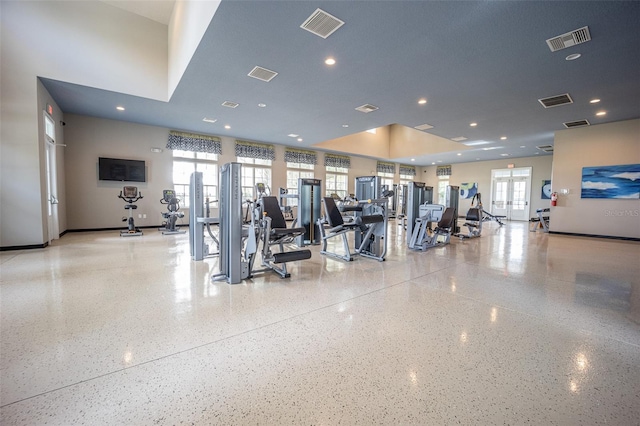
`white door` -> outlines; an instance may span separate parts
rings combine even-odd
[[[492,186],[491,213],[500,216],[504,216],[509,220],[515,220],[524,221],[529,220],[529,205],[531,186],[531,168],[505,169],[492,170]]]
[[[52,240],[59,238],[58,205],[57,192],[56,165],[55,124],[52,118],[46,112],[44,113],[45,135],[45,159],[47,194],[48,234],[48,243],[51,244]]]

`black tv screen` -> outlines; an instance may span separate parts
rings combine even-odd
[[[145,167],[145,161],[122,159],[107,158],[99,157],[99,180],[114,181],[145,182],[146,180]]]

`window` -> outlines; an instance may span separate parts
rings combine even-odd
[[[173,183],[176,196],[180,201],[181,208],[186,208],[190,206],[189,195],[190,176],[195,171],[199,171],[203,173],[203,184],[204,196],[214,203],[210,207],[217,207],[218,195],[218,154],[177,150],[173,150]]]
[[[395,175],[392,173],[378,172],[378,175],[381,179],[381,185],[386,185],[387,189],[392,190],[393,190],[394,180]]]
[[[246,157],[237,157],[237,161],[242,164],[241,173],[242,199],[257,199],[257,194],[255,189],[256,183],[262,183],[266,186],[268,194],[270,193],[271,183],[271,172],[272,160],[257,159]]]
[[[438,184],[438,204],[445,205],[446,207],[446,194],[447,188],[449,185],[449,176],[441,176],[439,181]]]
[[[326,196],[331,196],[332,194],[336,194],[343,199],[348,195],[348,169],[345,167],[326,166],[326,177],[325,190]]]
[[[287,193],[293,195],[298,195],[298,178],[314,178],[314,165],[312,164],[299,163],[287,162],[287,181],[286,185]],[[297,206],[297,199],[290,198],[286,202],[286,206]]]
[[[413,182],[415,177],[414,175],[410,175],[400,174],[400,185],[408,185],[409,182]]]

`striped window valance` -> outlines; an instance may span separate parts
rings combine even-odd
[[[297,163],[308,164],[317,164],[317,153],[313,151],[304,150],[292,148],[285,148],[285,155],[284,153],[285,162]]]
[[[451,165],[447,165],[443,166],[437,166],[436,173],[437,176],[451,176]]]
[[[346,156],[339,155],[333,154],[325,154],[325,161],[324,159],[325,166],[334,167],[346,168],[350,168],[351,163],[350,162],[350,157]]]
[[[221,140],[219,137],[174,131],[170,131],[166,149],[196,152],[201,152],[217,154],[221,154]]]
[[[400,165],[399,168],[399,174],[401,175],[416,176],[416,168],[415,166],[407,165]]]
[[[273,145],[257,143],[239,140],[236,140],[235,145],[235,153],[237,157],[244,157],[265,160],[275,160],[275,149]]]
[[[395,174],[395,165],[394,163],[378,161],[377,164],[377,172],[380,173],[388,173]]]

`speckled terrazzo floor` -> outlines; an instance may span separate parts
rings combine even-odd
[[[288,265],[293,277],[284,281],[271,272],[234,286],[208,280],[217,270],[217,260],[190,261],[187,235],[164,236],[151,229],[142,237],[121,238],[117,232],[69,233],[46,249],[0,253],[1,341],[0,366],[0,421],[1,425],[91,425],[256,424],[275,425],[394,424],[445,425],[451,424],[640,425],[640,247],[638,243],[531,233],[525,223],[487,224],[481,239],[458,241],[424,253],[407,251],[400,227],[391,222],[387,262],[359,258],[350,264],[322,256],[314,245],[312,260]]]

